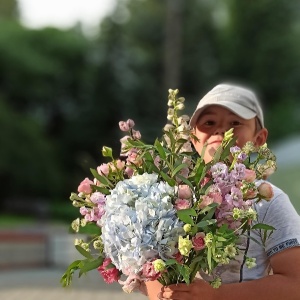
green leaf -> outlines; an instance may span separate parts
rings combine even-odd
[[[97,171],[97,170],[90,168],[90,170],[92,174],[98,181],[107,186],[112,186],[111,182],[104,176],[100,175]]]
[[[171,175],[171,177],[174,177],[178,172],[184,168],[187,168],[188,167],[187,164],[183,164],[185,163],[178,165],[173,171]]]
[[[98,226],[97,226],[95,222],[89,222],[83,227],[81,226],[79,230],[79,233],[93,235],[100,235],[101,233],[101,228]]]
[[[80,276],[84,273],[86,273],[97,268],[103,264],[103,262],[104,258],[101,256],[96,259],[92,259],[92,260],[89,259],[82,261],[82,263],[80,267]]]
[[[213,219],[211,220],[200,221],[200,222],[195,225],[200,228],[204,228],[211,225],[215,224],[217,221],[218,220]]]
[[[208,248],[207,253],[207,261],[209,269],[210,273],[212,269],[212,249],[210,248]]]
[[[192,218],[190,217],[192,216],[196,217],[197,215],[196,211],[194,209],[190,208],[189,209],[185,209],[179,210],[178,209],[177,214],[180,220],[181,220],[185,223],[189,224],[194,225],[194,222]]]
[[[78,245],[75,246],[75,247],[79,253],[83,255],[84,257],[92,259],[94,257],[90,254],[91,253],[85,250],[81,247]]]
[[[183,278],[186,284],[190,284],[190,276],[191,272],[190,268],[186,265],[182,265],[178,264],[177,267],[180,274]]]
[[[106,195],[110,194],[110,190],[106,188],[97,186],[95,185],[91,185],[94,189],[95,190],[101,192],[101,193]]]
[[[174,259],[169,259],[165,262],[166,266],[170,266],[179,263]]]
[[[71,284],[74,272],[75,271],[78,269],[81,262],[81,260],[77,260],[73,262],[68,266],[68,267],[66,271],[62,276],[60,282],[63,287],[66,287],[70,285]]]
[[[272,226],[262,223],[258,223],[254,225],[253,225],[251,229],[254,230],[252,229],[256,229],[271,230],[275,230],[277,229]]]
[[[166,155],[164,147],[161,145],[158,139],[156,139],[154,145],[156,147],[157,151],[158,152],[160,157],[162,158],[160,159],[166,159]]]
[[[165,173],[162,171],[160,171],[160,176],[171,186],[175,186],[176,182],[175,180],[170,177]]]

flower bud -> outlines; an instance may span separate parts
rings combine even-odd
[[[191,224],[186,224],[183,226],[183,230],[187,233],[190,232],[192,228]]]
[[[102,151],[102,155],[105,157],[109,157],[113,158],[112,155],[112,148],[104,146],[103,145]]]
[[[258,191],[261,197],[266,200],[271,200],[274,195],[274,193],[272,187],[269,183],[265,182],[264,182],[258,187]]]

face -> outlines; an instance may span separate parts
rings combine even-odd
[[[252,141],[257,146],[263,145],[266,141],[268,131],[264,128],[259,130],[256,129],[256,120],[255,118],[247,120],[240,117],[233,113],[229,110],[221,106],[213,105],[207,108],[202,112],[197,121],[194,133],[199,140],[200,141],[193,141],[196,151],[201,155],[204,144],[207,143],[207,147],[204,154],[203,159],[207,163],[211,160],[215,152],[222,142],[224,134],[228,129],[234,128],[234,135],[237,139],[236,146],[243,147],[247,141]]]

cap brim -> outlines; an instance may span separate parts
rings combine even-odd
[[[244,119],[248,120],[253,118],[257,116],[256,112],[253,111],[237,103],[226,101],[222,101],[222,103],[219,102],[213,103],[212,102],[208,104],[198,108],[196,110],[192,116],[190,120],[190,124],[191,128],[195,128],[198,119],[203,111],[208,107],[212,105],[216,105],[221,106],[226,108],[238,116]]]

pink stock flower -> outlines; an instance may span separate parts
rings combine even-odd
[[[95,192],[91,195],[90,200],[95,204],[104,204],[106,200],[106,199],[105,195],[99,192]]]
[[[266,200],[271,200],[271,199],[274,195],[274,193],[272,187],[269,183],[265,182],[263,182],[258,188],[258,192],[261,197]]]
[[[78,187],[78,192],[84,193],[86,194],[90,194],[92,191],[91,185],[95,184],[88,178],[85,178],[80,184]]]
[[[253,182],[256,178],[256,172],[254,170],[246,169],[244,170],[245,174],[245,175],[243,179],[244,180],[248,182]]]
[[[191,199],[192,197],[192,193],[190,187],[187,185],[179,185],[178,188],[178,197],[182,199]]]
[[[114,267],[110,267],[109,265],[111,264],[111,259],[106,257],[102,265],[103,266],[98,267],[97,269],[103,278],[106,283],[110,284],[117,281],[120,277],[118,269]]]
[[[191,204],[189,200],[185,199],[182,199],[178,198],[175,202],[175,207],[178,211],[179,210],[190,208]]]
[[[205,239],[205,234],[203,232],[199,232],[192,238],[192,242],[194,249],[198,251],[204,249],[205,247],[205,242],[204,237]]]

